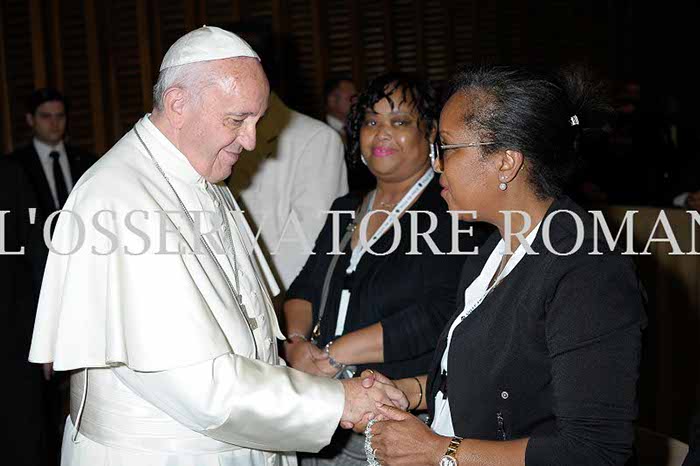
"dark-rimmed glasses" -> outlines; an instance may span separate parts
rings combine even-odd
[[[442,173],[444,162],[445,152],[449,150],[460,149],[458,148],[476,147],[496,144],[496,142],[483,142],[469,143],[447,144],[442,144],[437,141],[433,143],[433,149],[430,153],[431,164],[434,170],[438,173]]]

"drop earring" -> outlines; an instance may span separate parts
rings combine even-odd
[[[505,178],[501,178],[501,182],[498,186],[498,188],[502,191],[506,191],[507,187],[507,183],[505,182]]]
[[[362,154],[361,153],[361,157],[360,157],[363,164],[366,166],[368,165],[367,162],[367,161],[364,155]]]

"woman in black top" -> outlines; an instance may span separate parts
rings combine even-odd
[[[424,391],[411,399],[415,382],[412,378],[395,381],[409,396],[410,403],[430,410],[432,429],[409,414],[386,407],[380,410],[389,421],[370,424],[371,450],[382,465],[531,465],[623,465],[633,445],[641,333],[645,321],[641,289],[631,259],[613,251],[597,233],[591,217],[561,192],[574,163],[576,141],[596,102],[589,86],[577,74],[569,73],[556,78],[532,74],[521,69],[493,67],[464,71],[454,78],[441,114],[439,137],[442,194],[452,210],[476,210],[480,218],[498,229],[481,249],[479,259],[465,262],[456,311],[439,340],[428,376],[418,377]],[[389,381],[377,373],[364,375],[370,380]],[[520,238],[506,233],[521,232]]]
[[[351,194],[337,199],[331,208],[338,216],[330,215],[316,242],[314,252],[287,292],[284,309],[288,339],[285,345],[287,362],[293,367],[313,374],[333,376],[345,365],[376,369],[397,378],[413,376],[427,372],[438,336],[453,311],[460,270],[466,256],[454,251],[473,252],[477,240],[465,233],[452,245],[452,226],[464,230],[469,225],[461,224],[448,213],[430,164],[429,149],[435,136],[437,111],[435,95],[428,83],[399,73],[377,77],[359,97],[350,117],[351,149],[358,159],[362,158],[377,180],[377,188],[363,197]],[[397,213],[399,226],[387,229],[361,258],[352,273],[352,255],[363,248],[361,235],[363,224],[359,225],[333,270],[323,316],[319,323],[322,289],[332,258],[351,219],[350,213],[358,211],[364,203],[373,214],[367,216],[366,237],[370,242],[390,213]],[[335,440],[335,449],[346,447],[346,451],[331,461],[366,464],[360,436],[359,443],[347,438]],[[318,322],[320,333],[316,340],[321,348],[310,342],[312,329]],[[429,237],[417,237],[416,233],[431,232]]]

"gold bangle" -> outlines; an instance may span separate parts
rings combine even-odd
[[[417,405],[412,409],[410,410],[415,410],[419,408],[422,402],[423,396],[423,390],[422,385],[417,377],[413,377],[414,380],[418,383],[420,395]]]

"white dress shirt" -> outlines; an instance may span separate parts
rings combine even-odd
[[[326,117],[326,123],[340,134],[343,134],[345,130],[344,122],[333,115],[327,114]]]
[[[441,360],[441,373],[448,373],[448,358],[451,340],[454,331],[481,303],[500,281],[504,280],[526,254],[526,250],[521,244],[517,248],[503,270],[490,287],[489,286],[505,254],[505,243],[502,238],[488,258],[480,274],[467,288],[464,293],[464,309],[453,323],[448,333],[447,340],[447,345]],[[441,391],[435,396],[435,414],[431,427],[437,434],[450,437],[455,435],[448,399],[444,399]],[[541,225],[541,222],[526,236],[526,241],[530,246],[533,242]]]
[[[49,154],[54,151],[59,152],[59,164],[62,170],[68,194],[72,190],[73,184],[70,166],[63,141],[59,142],[57,146],[51,146],[39,140],[36,137],[32,139],[34,147],[38,155],[54,200],[55,205],[57,209],[60,207],[56,190],[53,166],[53,160]]]

